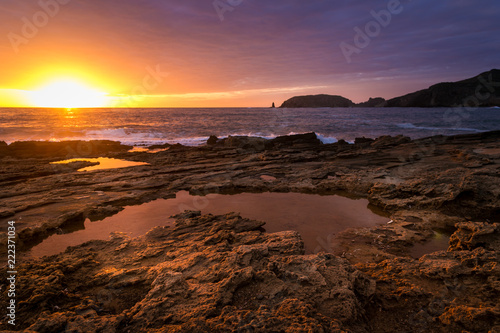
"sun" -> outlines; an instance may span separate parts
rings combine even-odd
[[[90,87],[74,79],[59,79],[51,82],[34,91],[31,92],[31,101],[34,106],[41,107],[64,108],[75,108],[98,107],[104,107],[107,103],[107,94],[96,89]]]

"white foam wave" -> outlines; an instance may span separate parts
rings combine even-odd
[[[79,140],[83,140],[87,141],[92,140],[105,140],[118,141],[126,145],[144,146],[158,144],[168,143],[163,133],[151,131],[146,132],[142,131],[142,132],[135,131],[125,128],[106,128],[108,129],[91,130],[85,131],[82,133],[64,137],[56,136],[52,136],[49,140],[54,141]]]
[[[411,123],[401,123],[396,125],[400,128],[407,129],[429,130],[436,131],[461,131],[478,132],[476,133],[484,132],[484,130],[481,130],[473,128],[464,128],[458,127],[454,128],[440,127],[433,127],[417,126]]]
[[[57,136],[53,134],[46,140],[55,141],[60,141],[81,140],[85,141],[94,140],[105,140],[118,141],[125,145],[129,145],[137,147],[145,147],[153,145],[170,144],[180,144],[186,146],[197,146],[206,144],[209,137],[205,136],[195,135],[191,136],[173,135],[168,136],[167,134],[156,131],[141,131],[125,128],[107,128],[103,129],[94,129],[80,132],[70,136]],[[235,132],[223,136],[219,136],[218,139],[223,139],[229,136],[237,136],[260,137],[269,140],[271,140],[279,136],[288,136],[300,134],[304,134],[304,132],[273,133],[265,132]],[[331,136],[320,134],[316,134],[322,143],[327,144],[338,142],[337,138]],[[44,140],[42,137],[40,140]]]
[[[316,135],[320,141],[324,144],[330,144],[338,142],[338,139],[334,137],[322,135],[322,134],[317,133]]]

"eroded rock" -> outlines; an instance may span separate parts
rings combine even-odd
[[[19,301],[18,316],[19,327],[39,332],[51,332],[69,330],[88,332],[129,330],[136,332],[166,331],[171,332],[206,332],[237,331],[276,332],[295,327],[301,331],[328,332],[343,329],[351,329],[357,332],[369,332],[364,316],[366,303],[375,292],[375,283],[350,265],[346,260],[327,254],[304,255],[303,243],[297,232],[287,232],[268,234],[261,230],[262,222],[245,219],[234,213],[222,216],[202,215],[197,212],[187,212],[178,216],[175,227],[168,228],[157,227],[142,237],[131,239],[118,234],[108,241],[92,241],[77,247],[72,247],[62,254],[19,264]]]
[[[15,219],[19,254],[32,243],[61,230],[81,228],[85,219],[98,219],[118,212],[122,207],[170,197],[180,190],[188,190],[193,194],[252,192],[295,192],[325,194],[342,193],[350,196],[368,198],[371,204],[385,211],[391,223],[373,228],[349,230],[337,236],[339,258],[329,255],[303,256],[299,236],[293,231],[267,235],[260,231],[261,222],[244,221],[236,215],[208,218],[192,213],[178,217],[178,225],[171,229],[155,229],[143,238],[132,240],[116,232],[108,242],[95,241],[70,249],[65,254],[35,262],[21,261],[20,286],[26,290],[19,298],[21,319],[35,331],[126,331],[129,324],[133,329],[155,331],[154,327],[146,328],[151,320],[158,327],[168,326],[170,331],[279,331],[285,328],[315,332],[349,329],[354,332],[420,331],[427,332],[495,331],[498,327],[498,224],[500,220],[499,131],[449,137],[440,136],[412,141],[404,137],[382,137],[373,142],[321,144],[313,134],[269,140],[236,138],[233,146],[216,145],[196,147],[174,145],[158,153],[130,153],[123,148],[94,151],[97,155],[150,163],[150,166],[78,173],[74,167],[55,168],[50,162],[68,157],[64,146],[44,152],[32,147],[14,155],[5,154],[5,145],[0,145],[1,162],[0,252],[6,251],[6,222]],[[425,255],[416,261],[407,252],[414,244],[429,241],[435,228],[449,229],[457,228],[448,250]],[[369,276],[370,280],[356,277],[358,273],[347,261]],[[338,286],[332,282],[331,273],[342,281]],[[155,312],[154,302],[166,310],[162,313]],[[77,153],[86,153],[85,145],[73,150]],[[272,175],[275,179],[267,182],[261,175]],[[176,309],[170,318],[165,312],[172,307]],[[259,149],[245,143],[259,141]],[[203,305],[196,305],[196,298],[204,300]],[[326,294],[332,290],[343,290],[337,294]],[[173,303],[163,302],[162,294]],[[159,294],[150,293],[156,287]]]
[[[462,222],[456,224],[457,231],[451,236],[449,251],[471,250],[480,247],[490,250],[500,251],[500,223],[474,222]]]

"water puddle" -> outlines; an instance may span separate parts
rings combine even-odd
[[[170,147],[166,148],[159,148],[151,149],[147,147],[134,146],[133,149],[129,150],[128,152],[130,153],[143,152],[155,154],[156,153],[167,151],[171,148]]]
[[[188,210],[201,210],[203,214],[210,213],[215,215],[233,212],[240,212],[242,217],[259,220],[266,222],[265,231],[272,232],[294,230],[300,233],[305,243],[306,252],[311,253],[328,250],[324,243],[337,233],[347,228],[358,227],[370,227],[388,222],[388,218],[377,214],[368,208],[368,200],[364,199],[355,200],[335,195],[324,196],[298,193],[244,193],[233,195],[210,194],[206,196],[192,196],[186,191],[178,192],[175,199],[160,199],[137,206],[128,206],[122,211],[101,221],[93,222],[87,219],[84,223],[84,229],[65,234],[56,234],[49,237],[28,251],[25,255],[37,257],[56,254],[65,250],[67,246],[78,245],[90,240],[101,239],[108,239],[111,232],[124,232],[133,238],[143,234],[156,226],[164,226],[173,225],[173,220],[169,216]]]
[[[273,176],[267,175],[261,175],[260,178],[265,181],[268,182],[272,182],[277,180],[277,178]]]
[[[480,154],[493,155],[500,155],[500,148],[494,148],[485,147],[485,148],[476,149],[473,151]]]
[[[50,164],[67,164],[77,162],[83,162],[100,163],[97,165],[90,166],[83,168],[79,169],[80,172],[87,171],[103,170],[108,169],[113,169],[129,167],[135,166],[150,165],[145,162],[140,162],[128,161],[119,159],[109,158],[99,157],[101,158],[78,158],[65,160],[63,161],[53,162]]]
[[[449,241],[451,234],[447,232],[441,231],[434,231],[434,235],[432,239],[424,243],[418,243],[413,246],[410,250],[410,254],[413,258],[417,259],[423,256],[423,255],[439,251],[446,251],[449,246]]]

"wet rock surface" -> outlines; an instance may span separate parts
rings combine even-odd
[[[270,234],[263,232],[260,227],[265,223],[244,219],[235,213],[222,216],[200,216],[199,212],[187,212],[177,216],[176,227],[168,228],[157,227],[142,237],[131,239],[118,233],[110,241],[92,241],[78,247],[69,248],[64,254],[22,264],[19,270],[20,303],[18,310],[20,327],[39,332],[71,331],[76,332],[128,331],[133,332],[207,332],[240,331],[279,332],[283,329],[297,331],[336,331],[348,327],[360,332],[369,332],[363,318],[366,304],[375,291],[375,283],[350,265],[346,260],[327,254],[304,255],[303,243],[298,233],[292,231]]]
[[[356,332],[497,332],[500,328],[498,301],[500,297],[498,262],[500,207],[500,131],[475,134],[412,140],[402,136],[360,140],[355,144],[339,143],[324,145],[311,134],[272,140],[238,137],[224,141],[212,139],[211,145],[196,147],[170,146],[158,153],[128,152],[129,147],[113,143],[84,145],[89,149],[77,151],[78,143],[44,143],[42,151],[30,154],[25,146],[1,145],[0,251],[6,251],[7,221],[16,220],[18,252],[28,248],[53,233],[70,231],[80,227],[85,219],[98,220],[116,213],[126,206],[171,197],[180,190],[187,190],[194,194],[252,192],[294,192],[345,195],[368,198],[372,205],[385,211],[392,221],[386,225],[364,229],[350,229],[338,235],[325,235],[324,250],[331,253],[305,256],[297,232],[266,234],[260,231],[261,224],[232,215],[213,217],[191,213],[178,217],[177,227],[153,230],[144,237],[131,239],[117,233],[108,241],[93,241],[47,259],[19,259],[22,294],[18,296],[22,327],[41,332],[72,331],[200,331],[325,332],[342,330]],[[87,172],[77,172],[81,165],[52,165],[54,161],[75,157],[110,157],[150,163],[145,166]],[[409,251],[413,245],[431,240],[435,229],[448,229],[452,234],[448,250],[425,255],[418,259],[410,258]],[[200,202],[194,201],[186,210],[201,210]],[[2,289],[2,302],[8,297]]]

